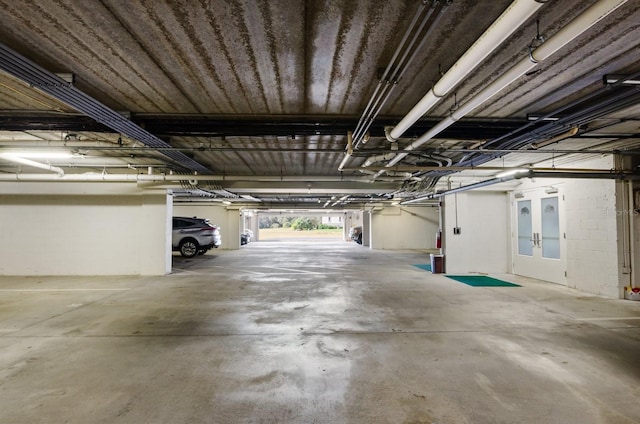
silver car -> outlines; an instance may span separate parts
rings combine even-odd
[[[355,226],[350,229],[350,231],[349,235],[352,240],[359,244],[362,244],[362,226]]]
[[[218,248],[221,244],[221,238],[220,229],[216,226],[211,224],[209,220],[195,217],[191,218],[185,217],[173,217],[172,244],[172,250],[179,251],[182,256],[190,258],[199,254],[203,254],[211,248]]]

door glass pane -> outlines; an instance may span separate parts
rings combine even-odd
[[[523,255],[532,256],[533,252],[532,237],[532,227],[531,204],[531,200],[517,201],[518,209],[518,216],[517,221],[518,229],[517,233],[518,239],[518,254]]]
[[[560,233],[559,224],[558,201],[558,197],[542,198],[541,200],[542,222],[542,256],[545,258],[560,259]]]

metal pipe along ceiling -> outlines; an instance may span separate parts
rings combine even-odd
[[[443,120],[408,146],[404,150],[414,150],[431,139],[495,95],[546,59],[628,1],[629,0],[600,0],[582,13],[532,52],[531,57],[527,56],[495,80],[448,117]],[[392,167],[405,157],[409,153],[400,153],[386,165]],[[376,176],[384,172],[380,171]]]
[[[587,123],[604,115],[627,107],[636,104],[640,98],[640,91],[634,90],[613,93],[613,88],[621,88],[624,84],[622,80],[597,90],[586,96],[568,103],[552,111],[547,112],[544,116],[560,116],[565,112],[583,104],[591,104],[586,109],[582,108],[551,123],[522,134],[521,133],[536,124],[532,122],[502,136],[487,142],[482,146],[486,149],[490,144],[499,146],[486,151],[470,150],[473,155],[467,155],[464,160],[457,162],[461,166],[477,166],[499,157],[506,153],[516,152],[523,153],[545,152],[545,150],[536,150],[534,144],[541,141],[544,146],[549,141],[563,133],[566,133],[567,128],[575,128]],[[588,154],[638,154],[632,151],[581,149],[583,150],[557,149],[552,149],[553,154],[577,153]],[[627,77],[631,80],[640,76],[640,71]],[[637,135],[628,135],[624,136],[617,134],[616,138],[628,137],[637,138]],[[612,93],[602,99],[601,97],[604,93]],[[527,146],[535,150],[521,150]]]
[[[399,46],[387,67],[359,123],[354,133],[355,148],[357,148],[361,141],[364,145],[364,136],[370,127],[374,120],[386,103],[397,83],[403,76],[407,68],[413,61],[417,54],[422,48],[424,44],[429,38],[429,36],[443,15],[450,2],[445,2],[442,6],[437,16],[429,26],[425,34],[421,35],[424,27],[436,9],[438,1],[432,4],[408,44],[405,44],[410,35],[414,30],[415,22],[425,6],[426,2],[423,3],[406,32]],[[419,36],[422,38],[418,46],[414,48]],[[381,87],[382,89],[379,95],[376,95]]]
[[[136,173],[118,174],[96,173],[70,174],[59,175],[49,174],[8,174],[0,173],[0,181],[46,181],[69,182],[90,182],[97,181],[120,182],[171,182],[194,181],[238,182],[295,182],[306,183],[339,182],[349,182],[370,183],[370,178],[363,176],[319,176],[297,175],[267,176],[239,176],[203,174],[192,175],[170,174],[140,174]],[[47,169],[56,172],[55,166]],[[394,178],[388,181],[396,181]]]
[[[402,205],[406,205],[434,199],[457,193],[468,191],[501,183],[523,178],[547,178],[596,179],[633,180],[635,181],[640,180],[640,174],[636,174],[623,171],[599,170],[584,171],[586,172],[541,171],[529,170],[521,173],[503,177],[498,177],[448,190],[438,193],[433,193],[420,197],[399,203]]]
[[[419,119],[426,113],[466,77],[503,42],[536,12],[544,4],[535,0],[515,0],[441,78],[434,86],[388,134],[389,140],[397,140]]]
[[[353,149],[357,149],[361,143],[365,145],[367,132],[390,97],[398,82],[423,46],[438,23],[449,5],[448,1],[441,4],[436,0],[431,5],[426,11],[427,1],[421,3],[412,20],[406,29],[402,39],[385,69],[353,132],[353,144],[348,144],[345,156],[337,169],[341,172],[352,155]],[[423,35],[424,27],[439,6],[440,10]],[[416,46],[419,36],[423,39]]]
[[[150,133],[90,96],[77,89],[56,75],[48,71],[0,43],[0,69],[45,93],[59,100],[99,122],[118,132],[137,140],[150,147],[161,148],[170,148],[171,146],[154,135]],[[179,151],[167,151],[161,153],[187,169],[198,172],[208,174],[211,170]]]

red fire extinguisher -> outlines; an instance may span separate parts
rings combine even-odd
[[[441,230],[438,230],[436,233],[436,248],[439,249],[441,248]]]

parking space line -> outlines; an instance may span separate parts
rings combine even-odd
[[[576,320],[581,321],[616,321],[621,320],[619,321],[630,320],[640,320],[640,317],[595,317],[591,318],[575,318]]]
[[[92,291],[123,291],[132,290],[129,288],[99,288],[95,289],[0,289],[0,292],[71,292]]]

